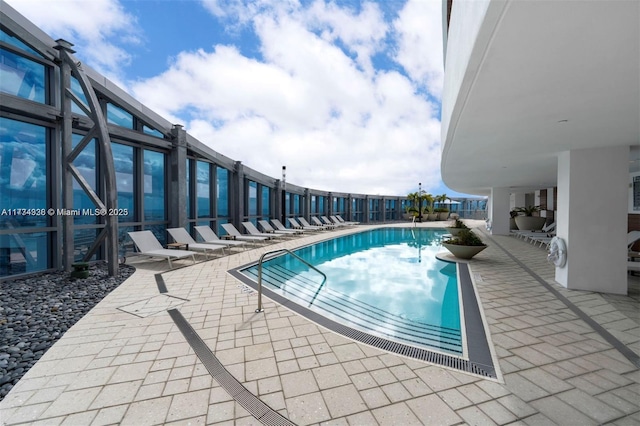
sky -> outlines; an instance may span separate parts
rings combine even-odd
[[[441,0],[336,1],[308,0],[6,0],[9,4],[55,39],[62,38],[74,44],[77,58],[115,82],[139,101],[173,123],[182,124],[189,133],[218,152],[272,177],[280,178],[283,165],[287,167],[286,182],[319,190],[401,196],[418,190],[419,181],[425,191],[436,194],[458,195],[443,184],[440,175],[440,117],[443,70]]]

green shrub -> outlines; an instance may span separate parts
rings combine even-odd
[[[444,243],[457,245],[474,246],[481,246],[485,245],[480,238],[469,229],[464,229],[459,232],[457,236],[451,239],[444,241]]]

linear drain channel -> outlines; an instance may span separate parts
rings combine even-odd
[[[273,426],[295,426],[295,424],[275,411],[250,392],[234,377],[230,374],[208,347],[180,312],[176,309],[170,309],[168,313],[200,360],[211,375],[220,385],[226,391],[246,410],[254,417],[264,425]]]

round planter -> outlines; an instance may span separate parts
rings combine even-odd
[[[515,219],[516,224],[519,230],[538,230],[542,229],[546,222],[546,217],[526,216],[516,216]]]
[[[480,252],[487,248],[487,245],[477,246],[466,246],[453,244],[441,243],[448,250],[456,257],[462,259],[470,259]]]
[[[427,216],[427,220],[432,221],[434,221],[438,219],[438,214],[436,213],[429,213]]]
[[[449,213],[450,212],[438,212],[438,220],[443,221],[448,219]]]

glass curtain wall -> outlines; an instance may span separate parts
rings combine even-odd
[[[53,215],[47,214],[50,204],[50,194],[47,179],[50,172],[48,159],[49,147],[49,133],[45,127],[11,119],[0,117],[0,277],[43,270],[50,266],[50,253],[47,249],[54,236],[52,225]]]

